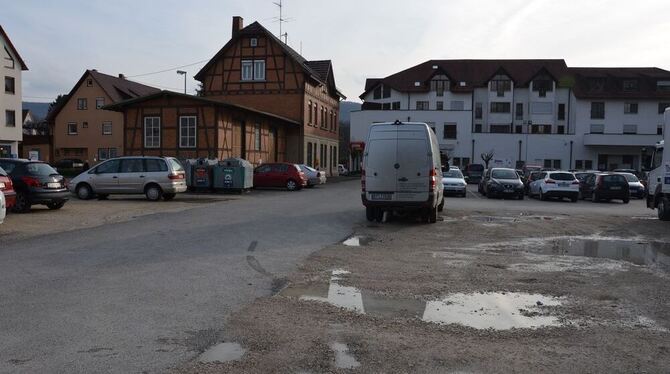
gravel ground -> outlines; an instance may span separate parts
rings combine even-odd
[[[403,219],[383,224],[362,224],[355,230],[363,245],[354,247],[336,244],[313,254],[273,297],[262,298],[231,316],[220,341],[239,343],[246,351],[239,360],[200,364],[197,359],[174,370],[180,373],[233,373],[416,372],[420,373],[575,372],[670,372],[670,334],[669,281],[670,247],[651,243],[644,258],[639,247],[650,241],[670,242],[670,232],[666,223],[650,219],[617,217],[583,210],[577,215],[542,213],[500,209],[494,200],[484,209],[449,209],[437,225],[424,225]],[[571,248],[560,247],[568,237],[571,244],[588,238],[583,250],[587,257],[562,255]],[[514,297],[528,297],[533,304],[515,304]],[[522,321],[540,326],[504,328]],[[481,328],[477,323],[490,323],[499,328]],[[487,298],[497,298],[494,304],[481,301]],[[458,313],[453,310],[463,302],[464,307]],[[642,257],[646,265],[634,264]],[[460,322],[441,320],[458,317]]]

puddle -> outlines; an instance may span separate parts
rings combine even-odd
[[[485,226],[487,225],[491,226],[496,225],[496,226],[511,223],[534,221],[550,221],[563,219],[563,217],[538,215],[521,214],[513,216],[489,216],[485,215],[465,216],[460,218],[450,217],[446,217],[444,221],[446,222],[469,221],[482,222]]]
[[[365,246],[372,242],[372,238],[365,236],[353,236],[349,238],[342,242],[343,245],[348,246],[358,247],[361,246]]]
[[[493,293],[453,294],[439,300],[427,301],[416,299],[394,299],[349,286],[343,286],[337,283],[347,274],[337,269],[331,278],[329,285],[320,285],[305,287],[289,287],[281,293],[283,296],[296,297],[302,300],[324,302],[353,312],[391,318],[414,318],[437,324],[457,324],[480,329],[489,329],[506,330],[514,328],[536,328],[562,325],[557,317],[549,315],[546,307],[561,306],[561,299],[537,294],[513,293]]]
[[[348,348],[346,344],[336,342],[330,343],[330,347],[333,351],[335,355],[335,366],[340,369],[352,369],[360,366],[360,364],[355,357],[348,352]]]
[[[218,344],[210,348],[200,355],[199,361],[203,363],[222,362],[222,363],[241,359],[244,354],[245,354],[246,350],[237,343],[229,342]]]

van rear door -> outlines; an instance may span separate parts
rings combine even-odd
[[[364,164],[366,188],[366,196],[368,200],[375,201],[388,201],[393,200],[397,185],[397,170],[393,167],[396,162],[397,142],[397,125],[376,125],[371,127],[365,150],[365,164]]]
[[[430,184],[430,172],[433,167],[429,135],[426,131],[433,131],[424,125],[412,124],[398,126],[397,153],[397,191],[396,201],[427,201],[429,196]]]

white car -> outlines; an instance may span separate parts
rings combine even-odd
[[[349,173],[348,169],[342,164],[338,164],[337,166],[338,170],[338,174],[341,175],[348,175]]]
[[[317,185],[324,184],[326,183],[326,176],[325,172],[317,170],[307,165],[303,164],[298,165],[308,179],[307,187],[312,188]]]
[[[6,203],[5,199],[4,194],[1,190],[0,193],[0,224],[3,223],[4,219],[6,215]]]
[[[573,173],[562,171],[542,171],[537,179],[530,184],[529,195],[530,197],[537,196],[542,200],[546,200],[549,198],[568,198],[573,202],[577,202],[579,195],[579,191],[580,183]]]
[[[455,167],[451,167],[449,171],[443,173],[443,178],[442,178],[444,193],[445,195],[449,194],[453,194],[465,197],[467,196],[467,184],[463,175],[459,169]]]

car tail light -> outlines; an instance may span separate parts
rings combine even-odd
[[[556,182],[555,181],[551,179],[548,179],[544,182],[547,184],[556,184]]]
[[[361,184],[362,192],[366,192],[366,186],[365,177],[366,175],[365,170],[362,170],[361,173]]]
[[[429,173],[430,179],[429,187],[429,191],[433,191],[435,189],[436,185],[436,169],[434,168],[432,168]]]
[[[185,179],[185,178],[184,174],[169,174],[168,177],[171,180],[180,180]]]
[[[24,176],[20,179],[29,187],[38,187],[38,188],[42,186],[41,182],[37,179],[38,178],[28,176]]]

